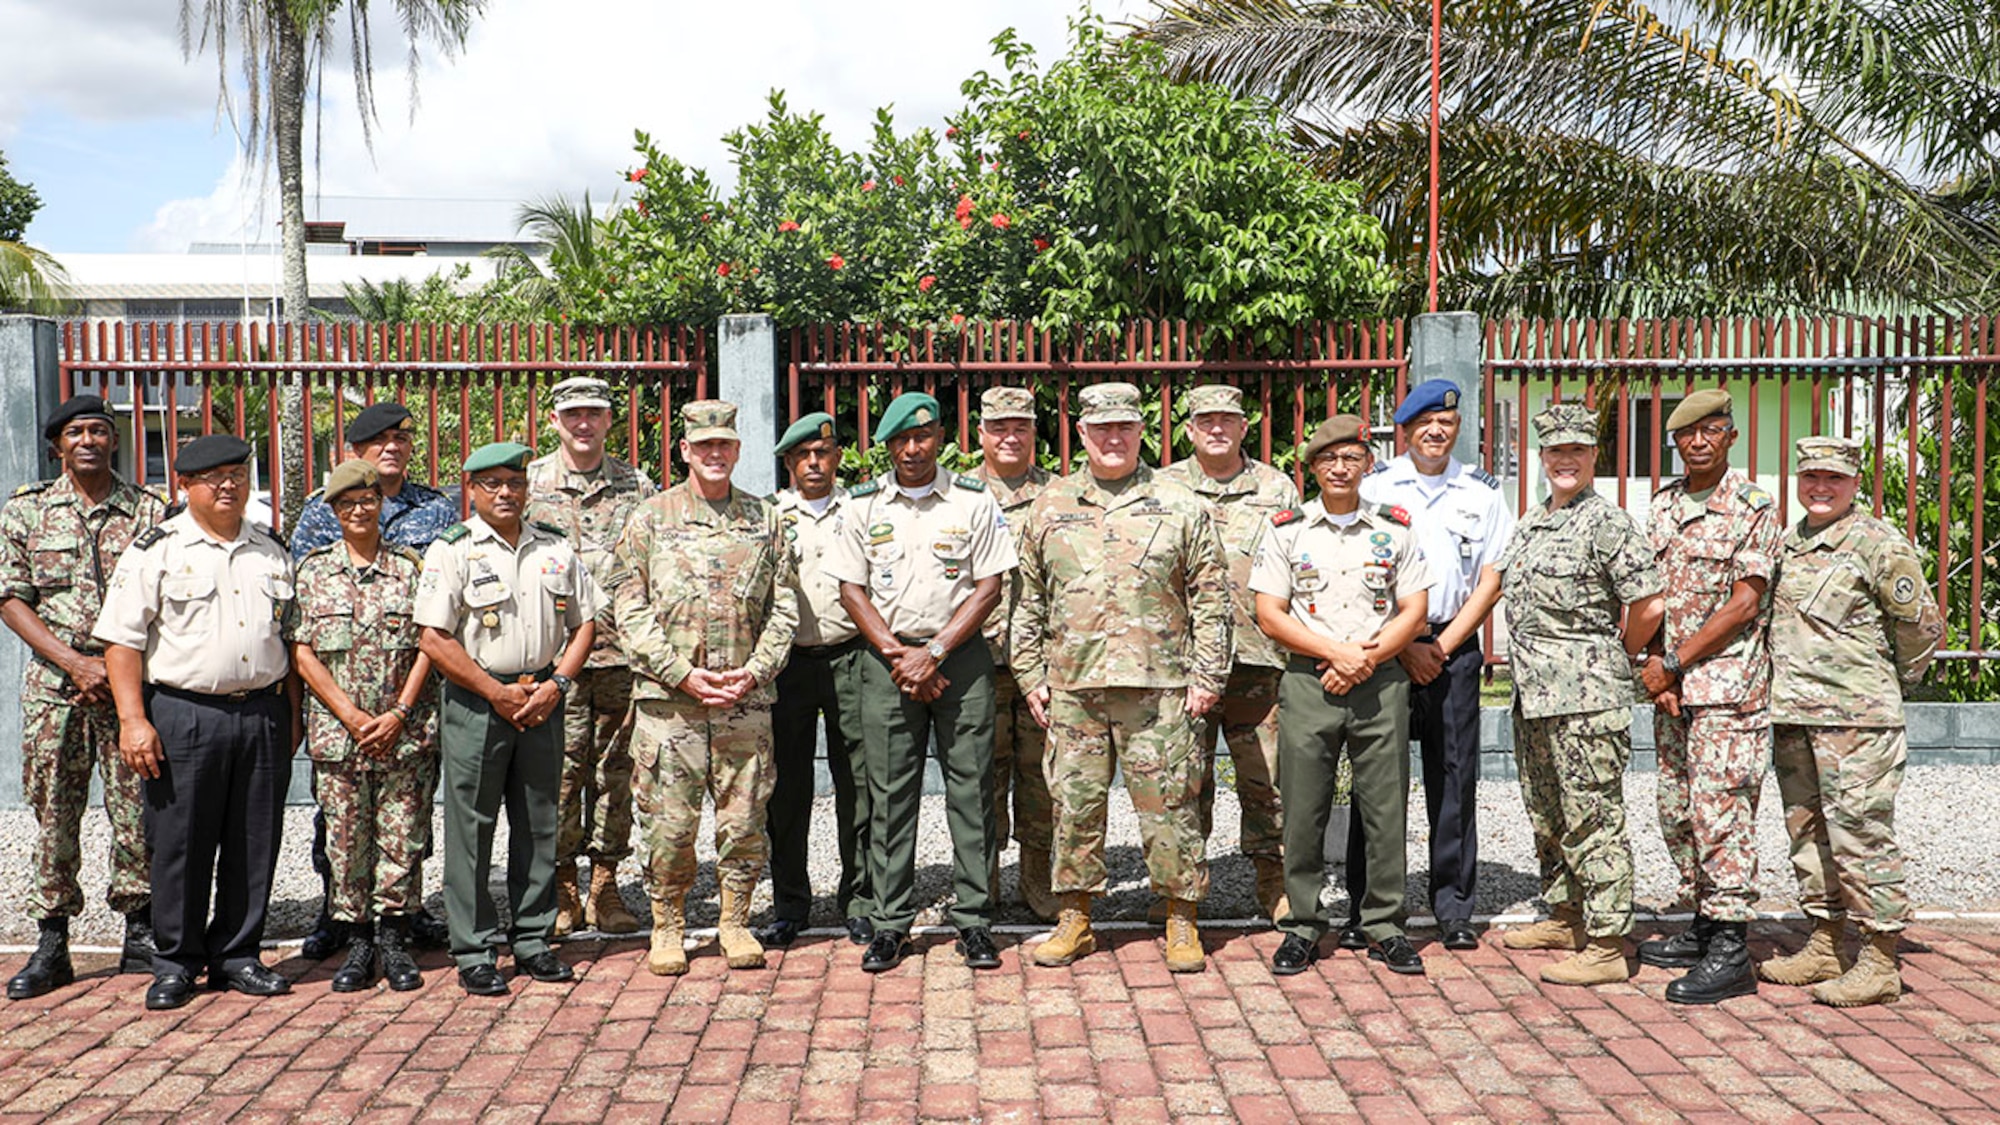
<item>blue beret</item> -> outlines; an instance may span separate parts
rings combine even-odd
[[[1458,384],[1448,379],[1438,378],[1425,381],[1410,389],[1394,414],[1394,422],[1399,425],[1406,425],[1427,412],[1458,409],[1461,392]]]
[[[941,420],[941,411],[937,398],[921,392],[906,392],[891,402],[884,412],[875,435],[876,440],[885,441],[910,429]]]
[[[474,450],[464,463],[463,472],[468,475],[482,470],[502,467],[524,469],[535,452],[527,446],[511,442],[497,442],[483,445]]]

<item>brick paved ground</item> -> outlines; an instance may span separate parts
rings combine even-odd
[[[517,982],[509,999],[467,999],[434,953],[421,992],[336,995],[326,985],[333,965],[279,964],[300,986],[273,1001],[209,993],[176,1014],[142,1011],[143,978],[98,974],[42,1000],[0,1005],[0,1116],[11,1119],[423,1119],[741,1121],[1091,1118],[1141,1121],[1223,1114],[1254,1122],[1326,1117],[1659,1120],[2000,1120],[2000,933],[1922,927],[1905,942],[1907,995],[1896,1005],[1843,1012],[1811,1005],[1802,990],[1773,987],[1711,1009],[1682,1009],[1661,1000],[1668,972],[1648,968],[1630,985],[1588,991],[1542,986],[1533,974],[1554,955],[1506,953],[1491,934],[1476,954],[1427,947],[1428,978],[1399,978],[1354,954],[1338,953],[1304,976],[1272,978],[1265,964],[1278,939],[1271,931],[1211,933],[1209,972],[1176,978],[1162,969],[1157,938],[1131,930],[1112,934],[1112,948],[1065,970],[1028,966],[1010,935],[999,972],[971,974],[938,937],[895,972],[869,977],[845,940],[815,939],[774,957],[771,971],[727,973],[711,946],[679,981],[649,976],[639,942],[573,942],[561,950],[582,976],[573,987]],[[1800,943],[1802,931],[1760,926],[1757,954]]]

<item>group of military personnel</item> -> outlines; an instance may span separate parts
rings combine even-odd
[[[1641,961],[1688,968],[1667,997],[1700,1004],[1754,991],[1757,975],[1841,1005],[1896,998],[1895,936],[1910,917],[1891,812],[1904,761],[1900,692],[1924,673],[1942,630],[1915,551],[1895,530],[1854,510],[1859,446],[1827,436],[1799,440],[1801,523],[1780,529],[1771,497],[1727,461],[1735,433],[1726,392],[1690,394],[1666,425],[1687,473],[1653,497],[1648,533],[1594,491],[1598,418],[1578,404],[1554,404],[1534,419],[1549,496],[1513,522],[1497,479],[1456,459],[1459,388],[1442,379],[1412,387],[1394,414],[1409,452],[1377,465],[1371,428],[1350,414],[1329,417],[1297,451],[1319,494],[1304,506],[1289,476],[1243,452],[1249,422],[1238,388],[1198,386],[1186,398],[1190,459],[1156,471],[1142,459],[1143,394],[1125,382],[1080,391],[1081,470],[1056,479],[1038,467],[1033,391],[995,386],[980,396],[978,471],[944,470],[941,405],[923,392],[897,396],[874,427],[891,469],[849,490],[837,481],[844,444],[830,415],[800,417],[777,444],[790,485],[767,500],[733,484],[741,445],[732,404],[696,400],[678,412],[686,479],[663,492],[603,449],[616,397],[588,376],[550,389],[554,453],[495,442],[462,464],[473,515],[405,475],[415,442],[400,404],[369,405],[346,428],[348,454],[305,508],[290,548],[244,519],[250,446],[224,434],[190,442],[174,465],[188,499],[178,515],[110,470],[118,436],[100,399],[73,397],[47,423],[62,476],[21,488],[0,515],[0,617],[35,651],[26,690],[25,791],[41,822],[30,901],[42,938],[8,995],[34,997],[71,981],[66,920],[82,910],[77,831],[93,765],[102,771],[114,845],[109,903],[128,918],[123,969],[154,974],[148,1007],[186,1004],[196,981],[264,996],[290,987],[258,959],[294,745],[312,761],[324,906],[305,955],[347,953],[332,988],[421,987],[413,946],[447,945],[468,993],[505,994],[497,948],[535,980],[572,978],[549,942],[579,930],[638,932],[616,877],[636,829],[655,974],[688,971],[686,918],[704,797],[713,804],[721,950],[731,969],[756,968],[805,929],[814,895],[806,869],[818,730],[823,723],[842,870],[834,899],[867,972],[891,970],[912,950],[917,827],[926,757],[935,745],[953,854],[951,920],[966,965],[994,969],[1000,850],[1012,831],[1026,906],[1055,927],[1031,959],[1062,966],[1093,952],[1092,899],[1105,892],[1108,791],[1120,775],[1136,811],[1170,971],[1200,971],[1218,742],[1231,756],[1257,901],[1284,934],[1271,969],[1298,974],[1324,954],[1323,843],[1344,768],[1352,773],[1347,916],[1337,941],[1403,974],[1425,970],[1404,929],[1410,739],[1421,742],[1432,908],[1446,949],[1474,949],[1480,630],[1504,597],[1513,674],[1516,752],[1551,918],[1503,935],[1509,948],[1569,950],[1542,977],[1579,986],[1628,979],[1633,877],[1621,789],[1635,690],[1655,703],[1661,821],[1694,925],[1638,948]],[[1800,953],[1752,968],[1743,938],[1755,895],[1754,811],[1765,764],[1774,753],[1812,938]],[[421,874],[436,796],[443,799],[444,924],[424,913]],[[509,821],[506,931],[487,888],[499,810]],[[772,917],[753,931],[750,899],[769,867]],[[1858,957],[1841,940],[1848,914],[1865,932]]]

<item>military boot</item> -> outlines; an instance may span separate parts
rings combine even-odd
[[[654,898],[651,903],[653,923],[648,961],[649,971],[656,975],[675,976],[687,973],[689,968],[685,945],[683,906],[684,891],[668,899]]]
[[[1844,922],[1837,919],[1819,919],[1811,936],[1805,946],[1795,954],[1770,959],[1757,965],[1757,976],[1764,981],[1781,985],[1804,986],[1837,979],[1854,965],[1854,959],[1847,954],[1844,945]]]
[[[65,916],[40,919],[38,944],[23,969],[8,981],[7,995],[10,1000],[22,1000],[41,996],[57,988],[72,984],[75,978],[68,947],[68,920]]]
[[[1754,995],[1757,990],[1756,978],[1747,947],[1747,922],[1714,922],[1705,955],[1688,973],[1668,984],[1665,995],[1670,1002],[1686,1004],[1713,1004],[1732,997]]]
[[[1671,968],[1690,968],[1698,964],[1705,955],[1718,923],[1704,916],[1697,915],[1690,926],[1685,930],[1668,938],[1641,942],[1638,948],[1638,960],[1649,965]]]
[[[1507,948],[1517,950],[1539,950],[1546,949],[1579,951],[1585,949],[1589,940],[1584,931],[1581,910],[1566,904],[1553,907],[1550,917],[1521,928],[1508,930],[1502,937],[1502,944]]]
[[[1090,923],[1091,895],[1087,892],[1073,892],[1059,896],[1060,908],[1057,926],[1051,938],[1037,946],[1032,956],[1036,964],[1047,967],[1065,966],[1095,950],[1096,942]]]
[[[123,973],[150,975],[153,971],[153,958],[157,950],[156,941],[151,922],[150,905],[127,914],[119,971]]]
[[[1275,856],[1255,856],[1253,860],[1255,871],[1255,893],[1260,908],[1266,916],[1274,922],[1289,913],[1288,899],[1285,890],[1285,879],[1282,861]]]
[[[1615,936],[1591,938],[1583,948],[1565,960],[1546,966],[1539,973],[1543,981],[1559,985],[1588,986],[1627,981],[1630,977],[1630,968],[1625,956],[1623,937]]]
[[[1814,1001],[1838,1007],[1851,1007],[1894,1002],[1900,998],[1902,989],[1896,947],[1899,935],[1896,931],[1867,935],[1852,966],[1837,979],[1814,985],[1810,993]]]
[[[586,906],[589,924],[599,932],[609,934],[631,934],[640,930],[640,922],[626,907],[619,890],[615,862],[607,861],[600,863],[593,860],[590,891]]]
[[[407,916],[388,916],[378,922],[378,935],[382,974],[393,991],[412,991],[422,987],[422,976],[419,968],[409,952],[411,940],[409,922]]]
[[[358,992],[371,988],[375,980],[376,947],[373,929],[365,923],[348,925],[351,936],[346,957],[332,977],[331,990],[337,992]]]
[[[585,913],[579,893],[577,865],[574,859],[558,862],[556,870],[556,890],[557,910],[550,937],[559,938],[568,936],[585,924]]]
[[[1172,898],[1168,903],[1165,958],[1166,965],[1170,972],[1181,973],[1202,972],[1205,968],[1205,954],[1198,931],[1196,902]]]
[[[1042,921],[1055,921],[1060,912],[1061,904],[1052,889],[1050,852],[1046,849],[1032,848],[1024,845],[1020,852],[1019,875],[1023,898],[1033,914]]]
[[[720,889],[720,910],[718,938],[729,967],[733,969],[765,968],[765,949],[749,928],[751,896],[748,890],[736,890],[725,886]]]

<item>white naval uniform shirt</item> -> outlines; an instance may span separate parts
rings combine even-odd
[[[1400,507],[1409,515],[1412,529],[1436,584],[1430,589],[1428,619],[1436,629],[1454,619],[1468,599],[1483,567],[1497,564],[1511,540],[1515,520],[1508,509],[1499,480],[1484,472],[1449,459],[1440,489],[1435,479],[1420,475],[1410,456],[1406,453],[1380,465],[1361,481],[1361,497],[1364,502]]]

